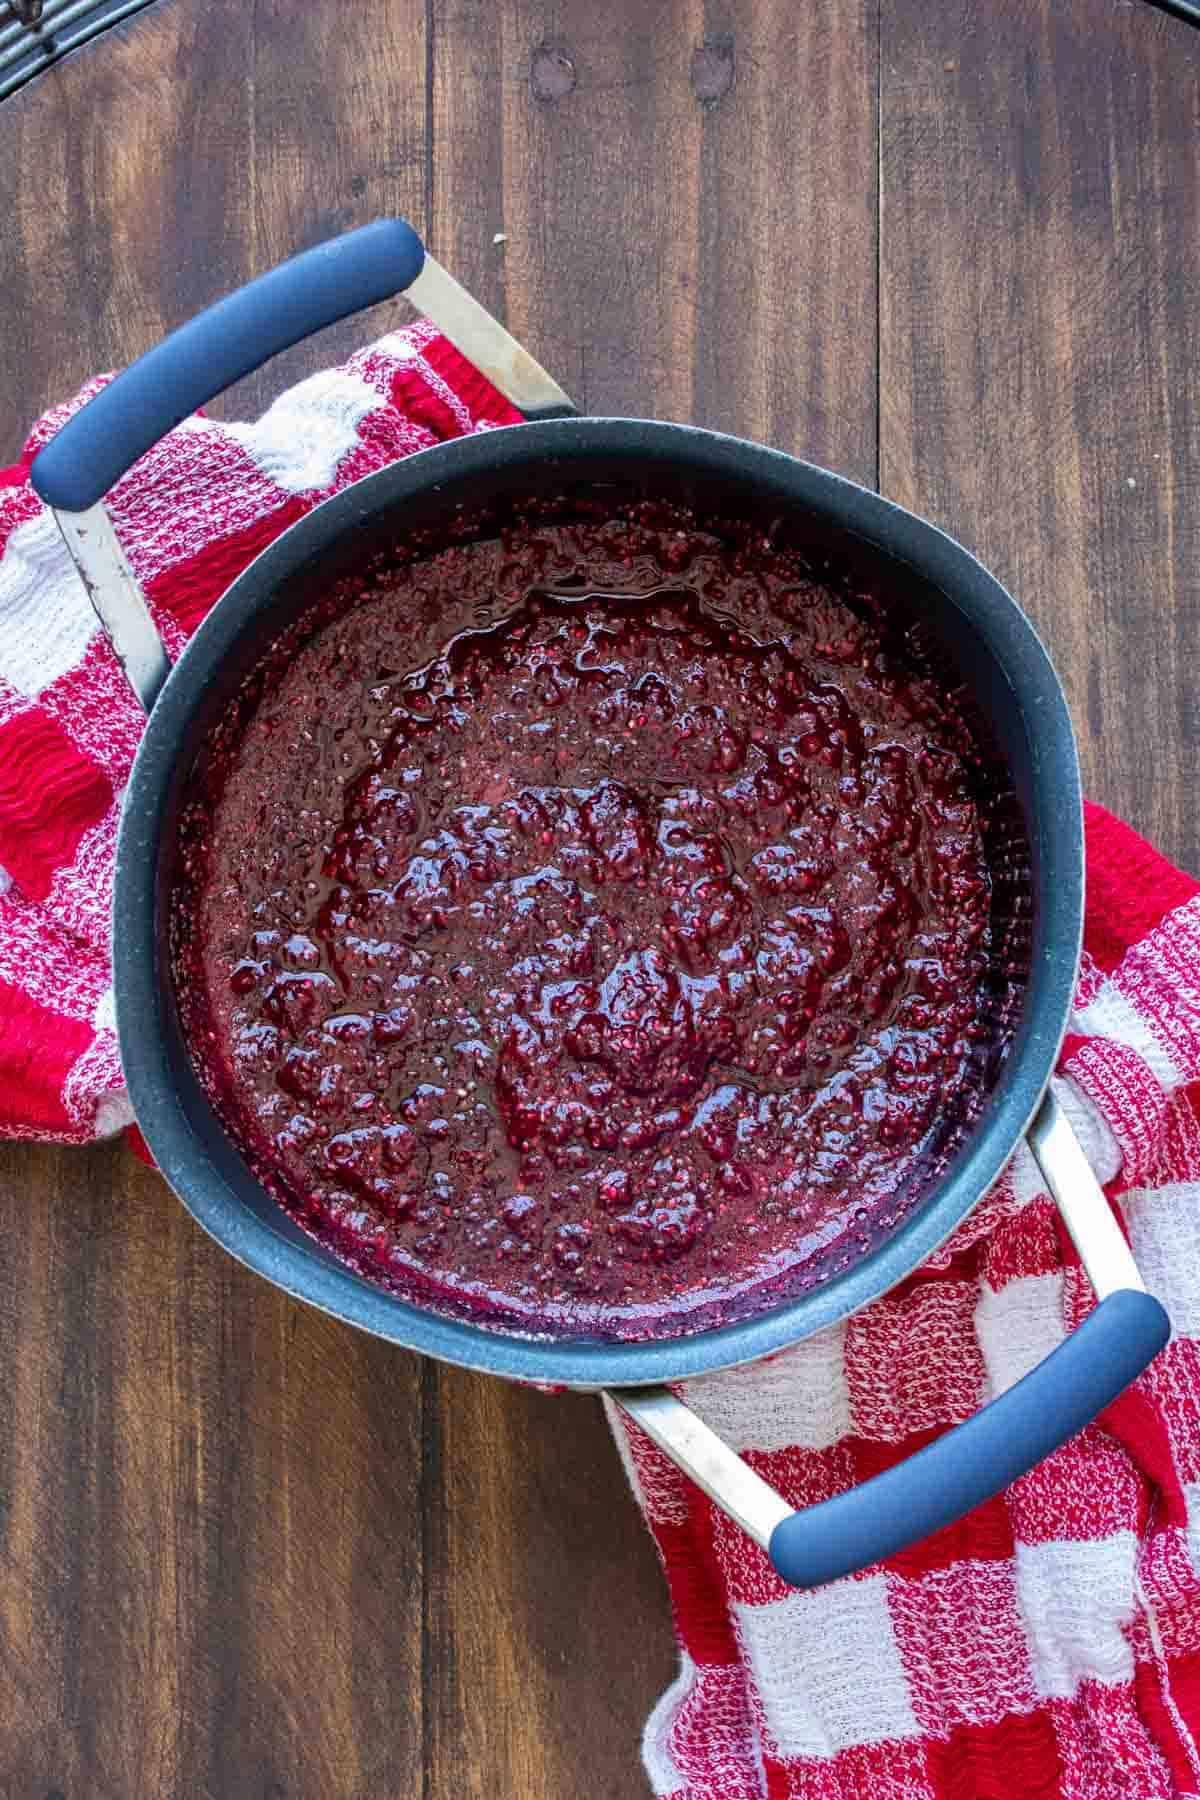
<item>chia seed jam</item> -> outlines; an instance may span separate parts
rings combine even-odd
[[[201,751],[185,803],[172,908],[172,954],[185,1029],[200,1076],[253,1170],[304,1228],[361,1274],[418,1303],[509,1330],[615,1339],[671,1335],[739,1317],[852,1256],[934,1180],[978,1114],[1007,1042],[1014,990],[989,870],[986,760],[959,691],[937,674],[897,597],[822,573],[757,531],[723,529],[675,506],[644,503],[514,516],[494,535],[446,544],[340,583],[334,598],[287,633],[226,708]]]

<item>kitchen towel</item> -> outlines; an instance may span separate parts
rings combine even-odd
[[[871,1571],[808,1594],[785,1590],[760,1552],[639,1435],[613,1419],[619,1446],[666,1568],[682,1668],[647,1724],[643,1751],[653,1790],[674,1800],[852,1800],[1048,1796],[1074,1800],[1200,1795],[1200,905],[1196,885],[1100,808],[1089,808],[1087,952],[1058,1089],[1129,1232],[1146,1280],[1171,1311],[1175,1336],[1151,1369],[1094,1426],[969,1519]],[[0,1134],[82,1142],[130,1124],[113,1029],[108,943],[110,883],[119,800],[144,718],[101,635],[52,523],[27,484],[30,457],[95,386],[37,423],[21,460],[0,479]],[[872,1307],[769,1363],[687,1384],[687,1399],[798,1505],[812,1503],[892,1464],[1014,1382],[1089,1310],[1091,1292],[1025,1151],[938,1257]],[[172,654],[231,580],[277,533],[330,493],[398,456],[454,436],[517,421],[510,406],[428,325],[392,334],[284,394],[254,426],[191,417],[145,457],[108,498],[117,529]]]

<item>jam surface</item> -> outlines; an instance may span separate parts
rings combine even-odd
[[[199,1073],[254,1170],[305,1228],[362,1273],[415,1300],[507,1329],[614,1338],[691,1331],[751,1310],[860,1249],[938,1173],[979,1110],[997,1057],[996,934],[978,783],[979,751],[953,690],[931,671],[885,597],[826,579],[758,534],[720,532],[676,508],[644,505],[559,519],[533,516],[347,584],[333,603],[276,649],[229,707],[200,755],[185,811],[171,929],[181,1010]]]

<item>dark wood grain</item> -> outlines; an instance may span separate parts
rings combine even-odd
[[[252,7],[164,0],[0,106],[0,455],[16,450],[29,418],[96,368],[124,362],[197,307],[296,247],[389,210],[412,215],[443,260],[507,320],[588,408],[681,417],[765,438],[871,481],[957,530],[1008,578],[1049,638],[1070,687],[1091,787],[1195,867],[1198,848],[1187,770],[1195,758],[1200,490],[1195,37],[1157,12],[1093,0],[1004,0],[939,10],[918,1],[671,0],[661,6],[523,0],[259,0]],[[642,1793],[636,1733],[673,1664],[662,1585],[594,1400],[526,1392],[402,1355],[293,1304],[228,1261],[122,1146],[72,1150],[0,1148],[0,1795],[27,1800],[510,1796],[589,1800]],[[301,346],[219,403],[242,415],[401,315],[388,307]]]
[[[873,481],[875,464],[876,19],[873,3],[735,3],[597,6],[585,0],[495,7],[482,0],[438,19],[434,50],[432,232],[434,247],[549,365],[583,409],[683,420],[758,436]],[[498,171],[499,191],[487,186],[482,232],[478,203],[464,203],[481,165]]]
[[[1068,690],[1089,793],[1125,815],[1186,867],[1200,868],[1200,824],[1194,775],[1200,736],[1200,314],[1200,89],[1195,78],[1200,39],[1191,27],[1145,6],[1035,0],[1000,5],[975,2],[959,7],[886,6],[882,28],[881,479],[882,490],[959,534],[1014,590],[1045,636]]]

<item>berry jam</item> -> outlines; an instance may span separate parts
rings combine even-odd
[[[510,1330],[624,1339],[699,1329],[771,1303],[860,1251],[938,1174],[976,1116],[1008,1039],[978,740],[895,599],[826,576],[750,531],[722,531],[675,507],[645,504],[549,516],[533,507],[492,536],[449,544],[349,582],[279,643],[222,716],[197,762],[182,824],[171,930],[181,1010],[200,1075],[255,1172],[312,1235],[363,1274],[416,1301]]]

